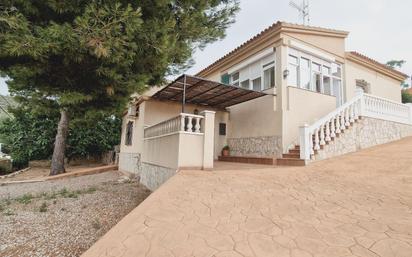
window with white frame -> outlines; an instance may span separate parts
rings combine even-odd
[[[310,90],[311,88],[311,63],[309,59],[305,58],[302,57],[300,60],[300,76],[301,82],[300,80],[301,86],[302,88]]]
[[[250,89],[250,80],[248,79],[243,81],[242,81],[240,85],[240,87],[247,89]]]
[[[262,89],[261,78],[262,77],[259,77],[253,80],[252,81],[252,89],[256,91],[260,91]]]
[[[312,80],[313,90],[319,93],[323,92],[322,91],[321,84],[321,65],[317,63],[313,62],[312,63]]]
[[[232,73],[230,76],[230,84],[234,86],[239,86],[239,72],[234,72],[236,73]]]
[[[294,86],[298,86],[298,77],[299,71],[298,73],[299,63],[299,58],[293,55],[289,55],[288,58],[288,67],[289,73],[288,80],[288,84]]]
[[[270,88],[275,87],[275,62],[273,61],[263,65],[263,79],[264,81],[262,90],[265,90]]]
[[[288,81],[288,85],[311,90],[320,93],[336,96],[339,104],[342,104],[342,65],[333,62],[327,61],[293,49],[291,49],[288,58],[288,68],[289,72]]]
[[[234,72],[229,75],[230,79],[230,84],[235,86],[239,86],[243,88],[258,91],[267,90],[267,89],[275,87],[275,57],[272,53],[272,55],[268,55]]]

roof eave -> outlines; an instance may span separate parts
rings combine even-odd
[[[380,73],[390,77],[401,82],[405,81],[409,76],[399,71],[393,69],[389,67],[385,67],[385,65],[377,62],[369,58],[358,53],[348,52],[347,51],[345,55],[347,60],[349,60],[372,69]]]

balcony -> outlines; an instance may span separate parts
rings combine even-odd
[[[174,169],[209,169],[213,168],[213,153],[214,131],[214,117],[215,113],[211,111],[205,111],[198,115],[182,113],[180,115],[145,128],[144,131],[144,149],[142,159],[143,162]]]

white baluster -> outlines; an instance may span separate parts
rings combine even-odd
[[[342,132],[346,129],[345,124],[345,117],[344,119],[345,114],[343,110],[340,114],[340,126],[341,126],[340,128]]]
[[[335,129],[336,127],[335,133],[337,134],[341,133],[340,126],[341,128],[340,124],[340,120],[339,122],[340,118],[338,114],[336,117],[335,115]]]
[[[318,150],[320,149],[319,140],[319,129],[316,129],[315,132],[314,146],[314,150]]]
[[[310,155],[314,155],[313,142],[313,134],[311,133],[309,133],[309,141],[310,151]]]
[[[354,111],[353,109],[354,116],[354,120],[357,121],[359,119],[359,115],[361,107],[361,103],[362,99],[359,100],[354,103]]]
[[[320,145],[322,146],[326,144],[325,139],[325,132],[324,125],[321,125],[320,130]]]
[[[355,119],[354,121],[354,111],[355,107],[353,103],[350,107],[350,120],[349,120],[351,124],[354,123]]]
[[[350,119],[349,108],[347,108],[344,110],[345,122],[345,127],[349,127],[350,125]]]
[[[200,132],[200,117],[196,117],[195,120],[196,118],[195,128],[195,132],[198,133]]]
[[[193,132],[193,128],[192,121],[193,117],[192,116],[188,116],[188,119],[187,130],[185,131],[189,132]]]
[[[180,131],[185,131],[185,116],[183,115],[181,115],[180,120]]]
[[[325,141],[327,142],[331,141],[331,137],[329,136],[331,136],[330,129],[330,121],[328,121],[326,122],[325,131]]]
[[[329,121],[330,123],[330,137],[332,138],[336,137],[335,130],[335,119],[333,118]]]

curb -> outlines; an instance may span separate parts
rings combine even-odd
[[[85,168],[75,171],[69,173],[65,173],[49,177],[45,177],[38,179],[25,180],[0,182],[0,185],[17,184],[31,183],[48,181],[61,179],[68,178],[76,177],[101,173],[114,170],[118,170],[118,165],[105,165],[107,166],[103,166],[91,168]]]

